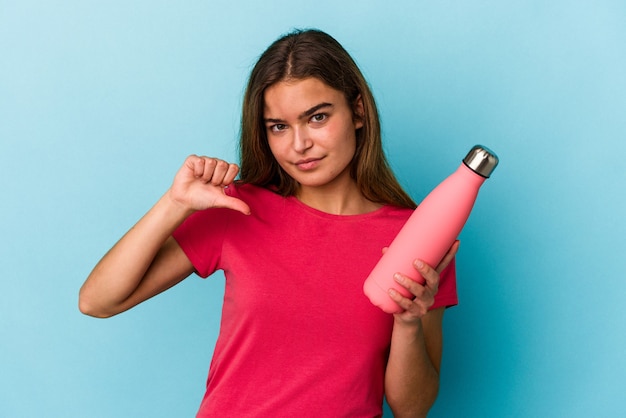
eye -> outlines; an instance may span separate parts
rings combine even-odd
[[[324,121],[327,119],[328,115],[325,113],[319,113],[314,115],[313,115],[310,120],[313,122],[319,123]]]
[[[275,124],[268,127],[270,131],[277,133],[282,131],[286,129],[288,127],[284,124]]]

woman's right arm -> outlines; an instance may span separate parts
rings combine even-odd
[[[224,192],[224,188],[233,182],[238,172],[238,166],[214,158],[189,156],[178,172],[171,187],[140,221],[124,235],[100,261],[95,267],[81,288],[79,296],[79,308],[82,313],[101,318],[109,317],[124,311],[177,284],[193,272],[193,266],[171,234],[193,212],[215,207],[230,208],[247,214],[251,210],[243,201],[227,196]]]

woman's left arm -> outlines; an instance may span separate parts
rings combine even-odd
[[[396,280],[414,295],[414,299],[406,298],[390,289],[390,297],[404,309],[402,313],[394,314],[394,321],[389,358],[385,376],[385,394],[395,418],[408,417],[425,417],[436,400],[439,387],[439,373],[442,355],[443,341],[442,323],[445,307],[429,310],[433,304],[439,283],[439,273],[450,263],[457,251],[459,244],[457,240],[436,269],[416,261],[415,267],[425,280],[423,285],[401,274],[397,275]]]

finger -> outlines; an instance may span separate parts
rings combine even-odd
[[[438,289],[439,279],[439,273],[433,268],[424,262],[420,260],[414,260],[414,266],[420,274],[425,280],[424,286],[432,290],[436,293]]]
[[[246,203],[240,199],[228,196],[225,197],[223,207],[238,211],[246,215],[250,215],[251,213],[250,207]]]
[[[187,157],[183,165],[192,173],[194,177],[201,177],[203,170],[203,162],[201,158],[196,155],[192,154]]]
[[[397,304],[398,304],[403,311],[406,311],[410,309],[412,304],[413,303],[411,299],[405,297],[396,290],[392,288],[388,290],[388,294],[391,299]]]
[[[201,172],[196,176],[204,182],[209,183],[210,182],[214,172],[217,163],[216,159],[207,157],[200,157],[199,165],[201,168]]]
[[[389,247],[383,247],[382,250],[382,254],[385,254],[387,252],[388,248]]]
[[[225,161],[216,158],[204,157],[200,157],[199,165],[201,168],[201,173],[197,174],[197,175],[203,182],[207,183],[211,183],[213,185],[224,185],[223,181],[225,176],[228,171],[230,165]]]
[[[455,256],[458,250],[460,244],[460,240],[456,240],[452,245],[446,254],[436,268],[436,272],[440,273],[448,266]]]
[[[409,314],[414,317],[419,318],[425,315],[428,311],[429,307],[433,305],[434,301],[433,295],[425,294],[422,296],[411,299],[404,297],[397,291],[393,289],[389,289],[388,293],[390,298],[400,306],[403,310],[403,315]]]
[[[408,292],[414,296],[420,296],[424,293],[426,283],[420,283],[419,279],[417,280],[412,279],[412,278],[401,273],[396,273],[393,277],[395,281],[408,291]]]
[[[216,186],[223,185],[224,183],[224,179],[230,165],[225,161],[216,159],[215,167],[211,178],[210,183]]]
[[[235,164],[229,164],[228,168],[223,181],[224,185],[230,185],[234,180],[239,172],[239,167]]]

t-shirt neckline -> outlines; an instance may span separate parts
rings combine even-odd
[[[384,215],[390,210],[391,207],[388,203],[373,211],[360,214],[352,214],[348,215],[336,214],[332,214],[312,207],[304,203],[294,196],[289,196],[285,199],[306,212],[323,218],[337,220],[359,220]]]

